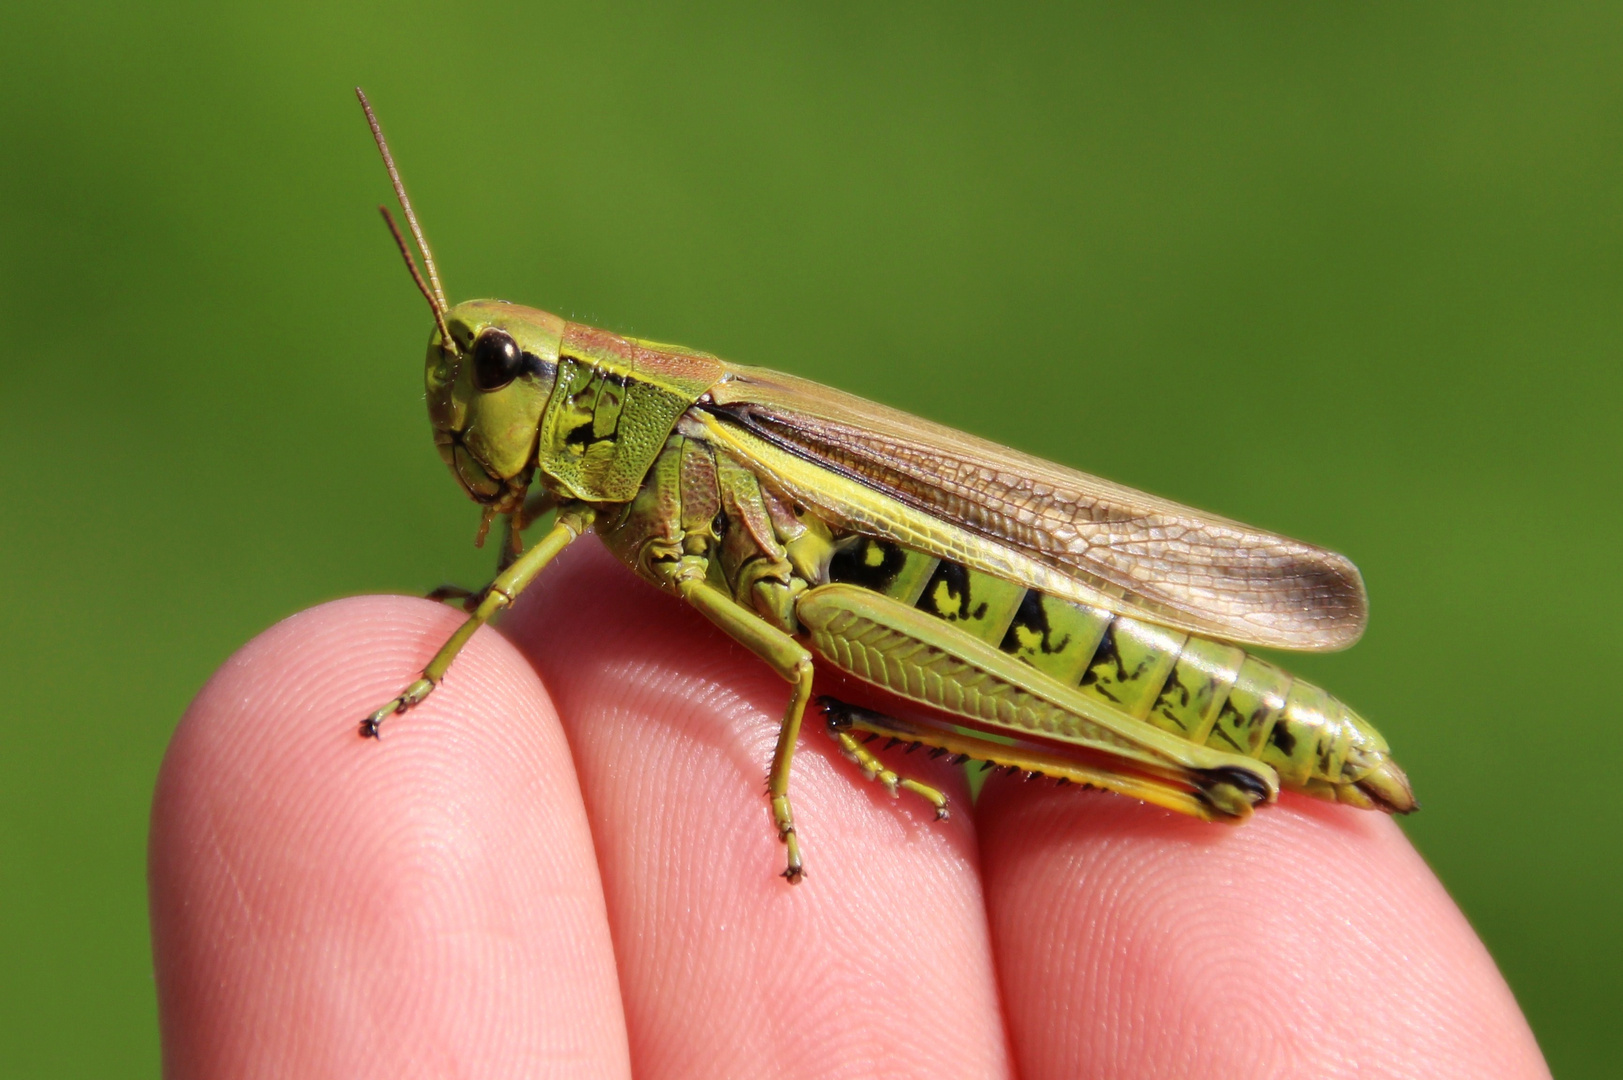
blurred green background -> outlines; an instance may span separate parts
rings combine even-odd
[[[1378,722],[1396,747],[1426,805],[1405,827],[1494,951],[1559,1076],[1615,1076],[1616,1007],[1623,998],[1618,630],[1623,309],[1623,7],[1610,3],[1142,5],[1131,10],[833,6],[569,11],[528,4],[8,5],[0,17],[0,322],[8,344],[0,387],[0,551],[5,689],[0,738],[0,1075],[154,1075],[158,1060],[144,893],[145,815],[154,775],[175,720],[214,666],[272,621],[332,596],[478,579],[490,560],[469,545],[477,515],[434,455],[420,398],[427,315],[375,214],[388,188],[350,90],[363,83],[380,109],[455,299],[489,295],[807,375],[1110,477],[1348,552],[1367,575],[1374,619],[1356,650],[1294,663]]]

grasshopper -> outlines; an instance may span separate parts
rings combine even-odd
[[[819,663],[926,708],[906,721],[824,697],[817,702],[840,749],[892,793],[913,791],[947,816],[945,794],[887,768],[867,746],[876,736],[932,747],[932,753],[1105,789],[1207,820],[1242,821],[1283,787],[1362,808],[1407,813],[1417,804],[1382,735],[1346,705],[1242,648],[1333,650],[1353,644],[1366,624],[1366,594],[1357,568],[1336,553],[1147,495],[784,373],[727,362],[706,352],[630,338],[501,300],[447,303],[434,262],[372,108],[356,89],[422,261],[423,273],[385,205],[379,208],[435,321],[426,357],[426,396],[437,450],[463,488],[484,509],[477,544],[499,516],[507,527],[498,573],[484,591],[436,590],[435,599],[460,599],[470,615],[413,682],[359,725],[364,737],[429,696],[475,630],[509,605],[560,551],[589,530],[642,578],[685,601],[775,670],[791,687],[768,776],[768,799],[792,883],[804,874],[790,797],[790,769]],[[550,531],[526,549],[524,528],[554,509]]]

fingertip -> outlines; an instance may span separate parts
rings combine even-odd
[[[988,907],[1021,1074],[1036,1077],[1095,1073],[1118,1076],[1302,1074],[1323,1077],[1438,1075],[1529,1077],[1547,1075],[1533,1038],[1501,976],[1463,916],[1391,818],[1287,794],[1239,827],[1214,826],[1100,793],[1018,791],[993,783],[979,806]]]
[[[364,1075],[436,1060],[474,1061],[491,1076],[562,1056],[583,1064],[585,1074],[624,1072],[624,1037],[599,881],[565,740],[535,672],[496,633],[477,633],[440,689],[412,712],[386,720],[381,743],[358,738],[358,720],[399,691],[461,620],[442,605],[391,597],[367,597],[323,605],[278,624],[240,650],[199,694],[176,730],[155,791],[149,857],[153,934],[166,1065],[173,1075],[231,1073]]]

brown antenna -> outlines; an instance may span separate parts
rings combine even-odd
[[[432,295],[425,291],[434,307],[443,332],[443,315],[449,306],[439,280],[431,252],[416,217],[378,121],[363,90],[356,86],[356,95],[360,102],[392,183],[393,187],[423,260],[429,282],[432,286]],[[413,276],[417,278],[417,271],[413,265]],[[451,339],[446,334],[445,341],[449,344]],[[407,255],[408,264],[413,262]]]
[[[378,208],[384,219],[394,239],[415,283],[430,305],[436,325],[441,335],[443,349],[447,352],[453,352],[455,347],[444,319],[444,313],[419,272],[405,240],[386,206],[380,204]]]

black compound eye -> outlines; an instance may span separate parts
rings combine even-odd
[[[473,382],[480,391],[494,391],[510,383],[523,369],[522,352],[510,336],[501,330],[490,329],[481,334],[475,342],[473,349]]]

